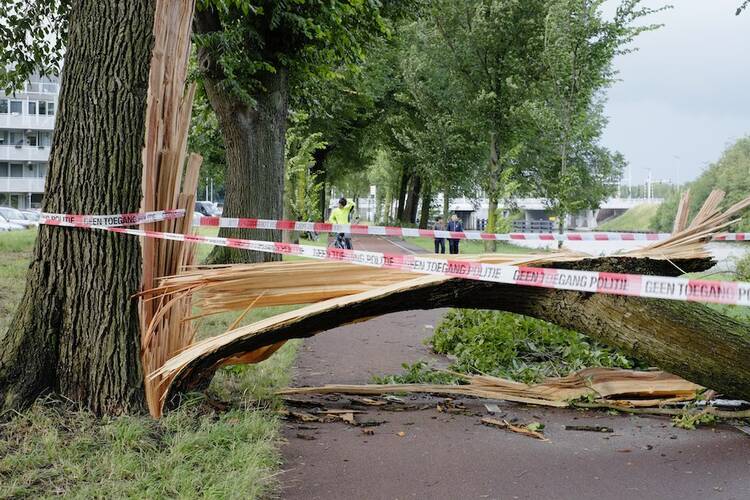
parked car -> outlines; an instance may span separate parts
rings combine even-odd
[[[25,219],[30,222],[36,227],[38,228],[41,215],[40,212],[33,211],[27,210],[20,210]]]
[[[210,201],[196,201],[195,206],[195,211],[200,213],[205,216],[219,216],[221,212],[218,209],[214,203]]]
[[[9,207],[0,207],[0,213],[8,222],[22,226],[22,228],[29,228],[38,226],[40,224],[38,222],[32,221],[26,219],[21,211],[17,209]]]
[[[0,231],[4,232],[8,231],[21,230],[25,229],[25,227],[21,225],[13,223],[9,221],[0,213]]]

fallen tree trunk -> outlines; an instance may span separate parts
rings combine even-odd
[[[165,364],[157,373],[172,379],[169,395],[205,386],[225,359],[293,338],[305,338],[335,327],[367,318],[400,311],[449,307],[500,310],[528,315],[573,329],[686,379],[734,397],[750,400],[750,328],[701,304],[587,293],[426,276],[347,297],[322,302],[238,329],[227,335],[197,343]],[[647,259],[619,259],[585,260],[555,265],[581,269],[658,274],[678,274],[670,262]],[[707,260],[693,261],[692,271],[706,267]],[[683,270],[689,265],[689,261],[678,263]]]

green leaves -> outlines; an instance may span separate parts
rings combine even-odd
[[[467,373],[484,373],[530,383],[539,381],[550,376],[564,376],[579,369],[597,366],[631,368],[640,365],[637,361],[580,334],[543,321],[511,313],[454,309],[448,313],[429,341],[435,352],[456,356],[451,369]]]
[[[70,0],[0,0],[0,87],[7,95],[23,89],[25,82],[34,74],[46,76],[59,74],[62,64],[64,48],[67,38],[68,17],[70,9]]]

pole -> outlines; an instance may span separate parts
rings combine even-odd
[[[208,201],[209,197],[209,193],[208,178],[206,178],[205,189],[205,200]]]

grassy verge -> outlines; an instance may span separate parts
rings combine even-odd
[[[628,210],[622,215],[609,220],[600,225],[595,229],[598,231],[648,231],[652,230],[652,222],[657,211],[659,205],[655,204],[640,204]]]
[[[276,495],[278,487],[276,476],[281,460],[278,452],[281,425],[274,411],[282,404],[273,394],[276,389],[289,384],[299,342],[291,341],[268,360],[256,365],[224,368],[218,372],[207,394],[226,403],[219,405],[199,394],[188,395],[179,409],[156,421],[147,416],[130,416],[99,418],[69,402],[46,398],[22,413],[0,418],[0,498],[13,497],[44,498],[63,495],[82,498],[206,498],[263,498]],[[0,329],[6,329],[23,291],[25,275],[36,231],[20,231],[0,234]],[[225,331],[237,314],[224,314],[205,319],[199,326],[199,337],[209,337]],[[252,310],[242,322],[249,323],[289,309],[281,307]],[[200,251],[207,254],[211,247],[200,245]]]
[[[523,247],[505,242],[497,241],[495,253],[523,254],[536,253],[544,250]],[[462,240],[459,245],[459,250],[461,254],[481,254],[485,253],[484,242],[476,240]],[[405,240],[430,252],[434,252],[434,240],[429,238],[406,237]],[[448,243],[446,240],[446,253],[448,250]]]

